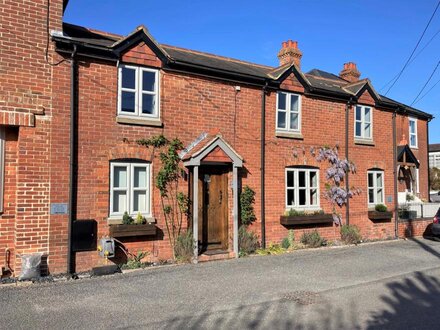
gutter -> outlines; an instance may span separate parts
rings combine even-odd
[[[68,246],[67,257],[67,272],[73,276],[75,269],[75,256],[72,250],[72,228],[76,215],[76,189],[75,185],[76,171],[76,152],[77,136],[76,132],[77,112],[77,57],[77,47],[75,44],[71,56],[71,74],[70,107],[70,145],[69,178],[69,197],[68,208],[69,212],[67,236],[68,241],[67,248]]]
[[[261,151],[260,167],[260,171],[261,177],[260,176],[261,188],[261,241],[263,250],[266,246],[265,223],[265,123],[266,101],[266,92],[268,87],[268,83],[267,81],[261,92],[261,124],[260,137],[261,143],[260,147]]]

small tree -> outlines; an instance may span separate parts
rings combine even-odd
[[[430,189],[432,190],[439,191],[440,189],[440,169],[436,167],[432,167],[434,168],[430,168],[429,172],[430,178]]]
[[[240,196],[241,217],[241,221],[242,225],[248,226],[256,220],[255,212],[254,211],[255,195],[255,191],[253,191],[250,187],[246,185],[243,189]]]
[[[155,179],[155,186],[159,189],[160,193],[162,209],[165,221],[168,236],[170,244],[173,250],[173,257],[176,258],[176,244],[181,233],[184,219],[188,215],[189,209],[189,199],[183,192],[179,191],[179,182],[183,171],[180,167],[181,160],[178,154],[179,151],[183,149],[183,143],[177,138],[170,141],[162,135],[158,135],[148,139],[138,140],[137,143],[146,147],[150,147],[161,149],[159,156],[162,165]]]

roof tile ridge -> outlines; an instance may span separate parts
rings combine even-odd
[[[274,67],[266,65],[251,62],[229,57],[219,55],[211,53],[195,50],[190,49],[176,46],[165,44],[161,44],[162,47],[166,47],[184,51],[191,53],[199,54],[203,56],[211,57],[226,60],[231,62],[235,62],[244,64],[263,68],[268,69],[274,69]]]

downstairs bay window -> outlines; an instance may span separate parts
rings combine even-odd
[[[128,212],[130,215],[135,216],[139,213],[146,217],[151,216],[150,195],[150,164],[138,162],[112,162],[110,168],[110,217],[122,217],[124,212]]]
[[[306,210],[308,209],[315,210],[319,209],[319,170],[315,168],[287,168],[285,173],[286,187],[285,185],[286,193],[286,209],[295,209]]]

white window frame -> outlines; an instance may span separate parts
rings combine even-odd
[[[276,120],[275,118],[276,126],[276,131],[281,132],[288,132],[301,133],[302,106],[302,98],[300,94],[282,91],[278,91],[276,95]],[[290,126],[290,122],[291,109],[290,111],[291,103],[291,95],[294,95],[298,97],[298,129],[291,129]],[[279,111],[284,112],[286,112],[286,126],[287,127],[283,128],[278,127],[278,113]],[[286,94],[286,109],[280,110],[278,107],[278,95],[280,94]]]
[[[367,173],[367,201],[369,206],[374,206],[378,204],[381,204],[386,205],[385,202],[385,180],[384,171],[382,170],[368,170]],[[378,202],[377,199],[377,192],[378,188],[382,188],[382,202]],[[382,187],[378,187],[377,184],[377,174],[379,174],[379,172],[382,176]],[[368,178],[369,174],[373,174],[373,186],[371,187],[369,186],[369,182]],[[373,198],[374,200],[371,204],[369,197],[369,193],[370,189],[373,189]]]
[[[373,140],[373,107],[364,105],[362,105],[358,104],[354,106],[354,135],[356,139],[369,140]],[[370,127],[370,137],[365,137],[365,128],[366,124],[365,119],[365,111],[366,107],[370,109],[370,123],[369,121]],[[357,135],[356,132],[356,125],[357,121],[361,123],[361,135]],[[361,120],[356,120],[356,115],[357,107],[361,107]]]
[[[4,196],[5,176],[5,131],[4,127],[0,127],[0,213],[4,213]]]
[[[418,148],[418,143],[417,126],[417,118],[409,117],[408,123],[409,135],[409,146],[412,148]],[[414,136],[415,136],[415,143],[414,146],[411,142],[411,137]],[[411,132],[411,122],[414,122],[414,132]]]
[[[125,117],[133,117],[156,118],[160,118],[160,97],[159,92],[160,80],[160,76],[159,71],[155,69],[124,64],[120,64],[118,68],[118,116]],[[135,113],[130,113],[122,111],[122,92],[125,91],[135,93]],[[135,70],[135,89],[133,89],[122,87],[122,69],[124,68]],[[155,95],[155,108],[153,114],[146,114],[142,113],[142,95],[144,94]],[[153,92],[147,91],[142,91],[142,82],[143,72],[151,72],[155,74],[155,88]]]
[[[319,169],[313,168],[285,168],[285,206],[287,210],[291,209],[300,210],[320,210],[320,188],[319,173]],[[299,179],[299,172],[306,172],[306,205],[299,205],[299,193],[300,187],[298,187]],[[310,172],[316,172],[316,178],[317,186],[316,184],[317,194],[317,201],[316,205],[310,205],[310,190],[316,187],[310,187]],[[294,182],[298,185],[295,187],[287,187],[288,178],[287,178],[288,172],[294,172]],[[294,190],[294,197],[295,205],[288,205],[288,190]]]
[[[135,162],[111,162],[110,167],[110,203],[109,216],[118,218],[122,217],[126,210],[131,216],[136,216],[139,211],[135,210],[133,206],[134,200],[133,196],[135,191],[139,190],[143,191],[144,189],[146,192],[146,206],[145,204],[146,211],[140,213],[145,217],[151,217],[151,164],[147,163]],[[114,191],[127,191],[126,196],[126,204],[128,209],[121,212],[113,212],[113,203]],[[125,167],[127,170],[127,179],[126,177],[127,184],[127,188],[114,188],[114,167]],[[136,167],[146,168],[146,176],[147,180],[146,187],[142,187],[134,188],[134,176],[133,174]]]

